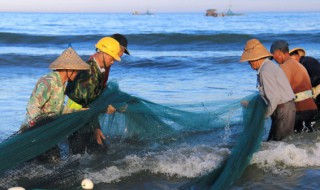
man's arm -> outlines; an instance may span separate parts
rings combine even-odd
[[[42,110],[41,109],[50,98],[51,96],[51,91],[50,93],[51,87],[51,80],[46,80],[42,78],[42,79],[39,80],[31,96],[27,105],[27,111],[28,119],[27,117],[28,123],[32,125],[32,123],[29,123],[30,121],[35,122],[34,119],[41,114],[42,114]]]

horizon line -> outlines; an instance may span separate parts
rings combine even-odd
[[[129,12],[121,12],[123,11],[115,12],[101,12],[83,11],[6,11],[0,10],[0,13],[62,13],[77,14],[81,13],[86,14],[131,14],[135,11]],[[233,11],[236,13],[311,13],[309,12],[313,13],[320,12],[320,11],[310,11],[304,10],[298,11],[294,10],[290,11],[277,11],[271,10],[273,11]],[[155,12],[150,12],[153,14],[189,14],[187,13],[194,14],[202,13],[204,14],[206,13],[206,9],[202,12],[197,11],[193,12],[174,12],[170,11],[166,12],[167,11]],[[146,12],[140,12],[140,11],[138,12],[142,14]]]

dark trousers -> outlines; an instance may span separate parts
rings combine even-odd
[[[271,128],[269,134],[268,141],[270,140],[279,141],[288,136],[294,133],[295,118],[296,114],[296,110],[294,101],[289,101],[289,102],[282,104],[278,105],[276,109],[272,115],[271,114],[272,123]]]
[[[313,129],[311,126],[311,122],[314,121],[316,116],[318,112],[318,110],[308,110],[306,111],[299,111],[296,113],[295,126],[295,132],[298,133],[302,132],[304,127],[303,123],[304,121],[305,126],[310,133],[311,131],[312,133]]]
[[[320,96],[319,94],[316,98],[315,102],[318,108],[319,111],[320,109]]]
[[[89,122],[81,129],[75,132],[70,136],[68,138],[69,145],[69,149],[72,154],[83,154],[86,152],[90,154],[96,152],[106,152],[108,148],[104,141],[103,146],[98,144],[96,140],[95,133],[95,129],[100,128],[100,125],[97,117],[94,120]]]

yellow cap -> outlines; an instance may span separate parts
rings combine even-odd
[[[115,60],[120,61],[121,61],[121,59],[119,55],[121,50],[119,42],[113,38],[109,37],[105,37],[101,39],[100,39],[96,45],[94,46],[98,49],[102,52],[103,52],[109,55],[115,59]]]

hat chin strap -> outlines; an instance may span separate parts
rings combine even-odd
[[[68,74],[68,70],[65,70],[67,78],[68,83],[70,80],[71,82],[71,79]],[[71,76],[72,76],[75,70],[72,70]]]
[[[103,53],[103,59],[104,69],[104,73],[107,69],[107,68],[104,55],[106,53]]]

